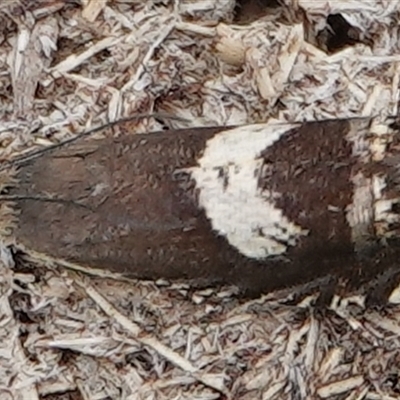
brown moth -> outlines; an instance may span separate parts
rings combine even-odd
[[[313,282],[331,283],[335,287],[343,287],[346,293],[362,288],[374,299],[389,295],[396,284],[399,251],[399,138],[397,126],[389,121],[380,125],[370,118],[298,123],[270,123],[232,127],[200,128],[140,134],[125,131],[123,135],[98,139],[86,136],[35,155],[21,159],[13,169],[4,170],[3,201],[2,209],[11,241],[17,247],[86,268],[109,271],[133,278],[156,280],[161,278],[187,282],[196,287],[225,284],[237,285],[243,294],[254,296],[274,290],[299,285],[311,287]]]

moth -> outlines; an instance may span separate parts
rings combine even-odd
[[[105,271],[133,279],[183,281],[197,288],[216,285],[233,285],[239,288],[241,295],[254,297],[275,290],[300,286],[307,288],[323,286],[326,290],[367,293],[372,302],[386,301],[398,284],[399,258],[399,131],[395,119],[378,123],[373,117],[298,123],[269,123],[229,127],[196,128],[137,134],[121,125],[122,134],[114,136],[111,127],[104,127],[102,138],[87,135],[21,158],[2,170],[1,207],[2,232],[9,244],[19,249],[90,270]]]

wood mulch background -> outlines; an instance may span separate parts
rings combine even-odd
[[[272,120],[296,121],[343,117],[397,114],[400,72],[399,2],[391,0],[240,0],[74,0],[5,0],[0,3],[0,159],[4,160],[63,140],[90,128],[133,115],[156,113],[164,118],[149,117],[132,122],[132,134],[170,128],[241,124]],[[392,400],[400,397],[400,309],[392,304],[379,311],[365,310],[362,297],[338,300],[325,312],[310,307],[311,297],[295,307],[285,305],[286,294],[277,293],[244,304],[235,299],[233,287],[217,293],[211,289],[195,292],[186,287],[156,282],[125,282],[84,275],[29,258],[14,261],[3,249],[0,255],[0,396],[2,400],[210,399],[349,399]]]

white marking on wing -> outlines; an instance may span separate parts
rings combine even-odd
[[[352,202],[347,209],[347,220],[352,230],[352,237],[357,246],[358,240],[362,245],[363,237],[368,237],[370,228],[373,224],[376,236],[384,240],[397,232],[391,230],[391,225],[400,221],[399,213],[393,211],[395,205],[400,203],[400,197],[393,198],[386,193],[387,180],[387,176],[378,174],[374,174],[369,178],[365,177],[360,171],[352,179],[354,189]],[[346,138],[353,144],[353,155],[358,156],[361,162],[366,163],[373,161],[379,162],[383,160],[385,156],[387,148],[387,144],[392,140],[395,133],[387,124],[380,124],[374,120],[366,119],[359,119],[353,121],[350,125],[350,131]]]
[[[199,190],[199,201],[211,223],[214,230],[221,235],[225,236],[229,243],[245,256],[260,259],[270,256],[283,254],[289,246],[295,246],[299,237],[309,234],[306,230],[290,221],[276,205],[275,200],[280,194],[259,190],[258,181],[262,165],[261,152],[275,143],[289,130],[298,127],[298,124],[262,124],[236,128],[220,133],[208,141],[203,155],[196,166],[187,170],[196,182],[196,186]]]
[[[366,240],[371,235],[370,228],[372,226],[374,218],[374,199],[372,179],[366,177],[360,172],[352,177],[353,187],[353,199],[352,203],[348,205],[346,212],[347,221],[351,229],[352,240],[356,247],[361,249],[364,245]]]

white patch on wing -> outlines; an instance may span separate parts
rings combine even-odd
[[[378,174],[373,174],[371,178],[367,178],[360,172],[352,177],[354,190],[352,203],[347,207],[347,220],[352,230],[352,237],[355,244],[363,242],[363,237],[367,237],[369,228],[373,225],[376,235],[384,240],[397,232],[391,230],[391,225],[400,222],[400,218],[398,213],[393,211],[396,205],[400,203],[400,198],[396,197],[394,198],[386,194],[387,176],[383,176]],[[361,162],[366,163],[373,161],[377,162],[382,161],[385,157],[388,143],[390,143],[396,133],[390,128],[388,124],[382,124],[368,118],[363,119],[356,119],[350,125],[351,128],[347,138],[353,145],[353,155],[359,157]]]
[[[270,256],[284,254],[289,246],[295,246],[299,237],[309,234],[306,230],[290,221],[276,205],[275,200],[280,194],[261,190],[258,186],[258,181],[262,166],[262,161],[259,157],[263,151],[280,139],[282,135],[291,129],[296,128],[299,124],[261,124],[231,129],[220,133],[208,141],[203,155],[198,162],[198,166],[186,170],[196,182],[196,186],[199,191],[199,201],[211,223],[214,230],[225,237],[239,252],[248,257],[260,259]]]
[[[352,177],[353,186],[354,190],[352,203],[348,205],[346,212],[347,221],[351,229],[352,240],[356,247],[356,249],[362,249],[366,239],[370,236],[369,230],[373,223],[374,217],[374,197],[372,180],[371,178],[367,178],[360,172]]]
[[[366,163],[370,161],[371,156],[370,139],[367,134],[370,132],[371,118],[359,118],[349,122],[350,130],[346,137],[348,141],[352,143],[352,155],[359,158],[361,162]]]
[[[99,183],[95,185],[93,190],[92,191],[91,196],[93,196],[93,197],[101,195],[104,191],[106,189],[109,187],[107,184],[103,183]]]

